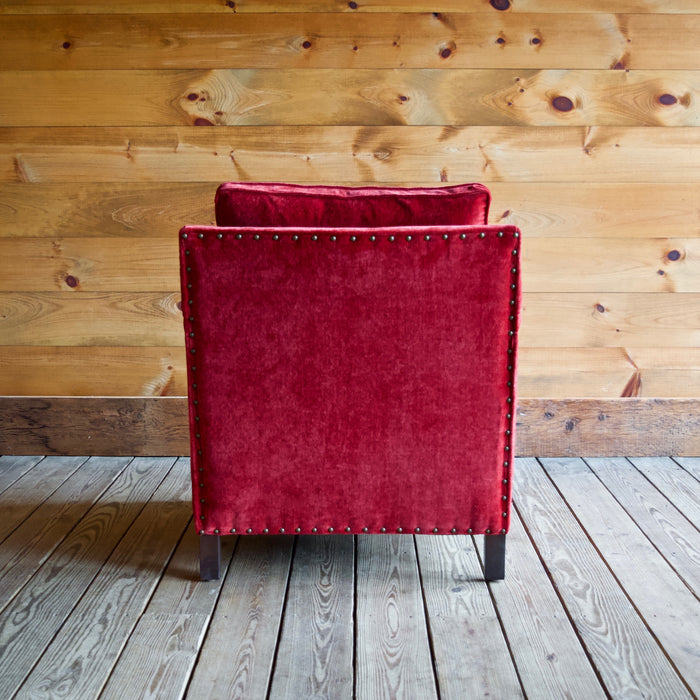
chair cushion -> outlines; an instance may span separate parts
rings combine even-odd
[[[515,227],[310,228],[264,227],[187,227],[181,230],[180,246],[188,370],[194,510],[197,529],[204,533],[319,532],[450,532],[504,532],[508,528],[515,417],[515,366],[519,302],[519,236]]]
[[[217,190],[215,208],[217,225],[222,226],[304,226],[351,227],[450,225],[486,224],[491,195],[484,185],[472,184],[433,188],[408,188],[305,186],[271,183],[234,183],[223,183]]]

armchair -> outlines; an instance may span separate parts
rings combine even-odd
[[[505,537],[509,527],[515,420],[517,342],[520,302],[520,236],[515,226],[486,226],[490,194],[480,185],[427,189],[302,187],[294,185],[227,183],[216,192],[217,227],[184,227],[180,233],[182,297],[186,343],[194,518],[200,537],[202,579],[219,577],[220,536],[228,534],[413,533],[417,534],[485,534],[485,579],[504,577]]]

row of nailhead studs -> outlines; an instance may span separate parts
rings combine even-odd
[[[512,408],[513,367],[510,357],[513,353],[513,348],[515,336],[515,314],[509,314],[510,327],[509,331],[508,364],[509,378],[507,385],[510,390],[510,394],[506,399],[508,411]],[[509,439],[511,432],[509,427],[505,432],[506,439],[504,467],[506,474],[509,466]],[[510,285],[512,296],[509,303],[512,308],[516,305],[517,284],[513,281]],[[504,478],[502,482],[505,492],[508,486],[508,479]],[[512,274],[517,275],[519,269],[515,266],[510,269]],[[507,412],[506,417],[507,421],[512,422],[512,413]],[[518,256],[519,250],[515,247],[512,251],[512,256]],[[482,239],[486,237],[486,232],[480,232],[478,237]],[[501,498],[505,503],[508,499],[508,495],[504,493]],[[201,446],[198,444],[197,455],[202,456]],[[500,231],[496,234],[499,239],[504,236],[504,232]],[[260,234],[252,234],[255,241],[260,239]],[[396,237],[392,235],[387,237],[389,241],[394,241]],[[459,237],[464,240],[468,237],[463,232]],[[300,238],[295,233],[291,238],[296,241]],[[318,236],[314,234],[310,237],[314,241],[318,240]],[[196,431],[195,436],[198,441],[201,437],[200,433]],[[443,234],[442,238],[445,240],[449,239],[449,234]],[[356,241],[358,236],[352,235],[349,240]],[[373,241],[376,240],[376,236],[370,234],[369,239]],[[512,236],[519,239],[519,234],[516,230]],[[274,233],[273,240],[279,240],[280,236]],[[406,235],[406,241],[412,240],[412,235]],[[508,513],[504,510],[502,517],[507,519]],[[197,390],[197,384],[192,382],[192,389]],[[193,399],[193,405],[198,406],[198,399]],[[239,232],[235,237],[239,240],[243,237]],[[197,470],[200,474],[204,471],[200,465]],[[222,240],[223,234],[217,233],[217,238]],[[203,240],[204,234],[199,232],[198,237]],[[335,241],[338,237],[331,235],[330,240]],[[424,240],[429,241],[431,236],[425,235]],[[191,316],[187,319],[192,323],[195,317]],[[200,503],[204,505],[205,499],[200,497]],[[457,531],[454,527],[450,532],[454,535]],[[204,489],[204,483],[199,482],[199,487]],[[397,528],[397,532],[402,533],[404,528]],[[192,372],[196,372],[196,366],[191,366]],[[191,297],[188,301],[188,305],[193,305]],[[194,338],[194,332],[190,331],[189,336]],[[195,348],[191,348],[190,353],[195,354]],[[265,528],[262,533],[266,534],[270,531]],[[185,271],[190,272],[192,268],[188,266]],[[199,422],[199,416],[195,415],[195,421]],[[206,516],[202,514],[199,519],[204,520]],[[344,531],[351,532],[351,528],[347,527]],[[192,285],[188,283],[186,288],[191,289]],[[246,532],[250,534],[253,530],[249,528]],[[318,528],[312,528],[312,532],[317,532]],[[381,528],[380,532],[386,532],[386,528]],[[188,234],[184,233],[182,237],[186,239]],[[284,527],[278,531],[284,534]],[[438,533],[438,529],[434,527],[433,532]],[[505,534],[506,529],[502,528],[501,533]],[[235,533],[237,529],[233,528],[230,532]],[[328,532],[334,532],[333,528],[329,528]],[[363,532],[367,532],[369,528],[363,528]],[[414,532],[420,532],[420,528],[416,528]],[[219,534],[219,530],[214,530],[214,534]],[[487,529],[485,533],[490,534],[491,530]],[[296,528],[296,532],[301,532],[300,528]],[[466,533],[471,534],[471,527]],[[184,254],[190,255],[187,249]],[[200,534],[204,534],[204,530],[200,530]]]
[[[509,303],[512,313],[509,313],[509,340],[507,352],[507,362],[508,378],[507,385],[509,394],[506,400],[506,413],[507,427],[505,431],[504,462],[504,477],[502,481],[503,488],[502,502],[508,502],[507,492],[509,483],[507,476],[510,464],[510,447],[512,428],[513,391],[514,379],[514,365],[512,359],[516,338],[516,322],[515,307],[517,303],[517,294],[518,268],[515,264],[511,269],[511,274],[516,276],[510,284],[511,296]],[[518,260],[519,250],[516,246],[512,251],[513,256]],[[508,512],[502,511],[503,519],[508,519]],[[519,239],[519,232],[515,231],[513,234],[514,238]],[[500,533],[505,534],[507,529],[503,528]]]
[[[405,530],[400,526],[394,531],[400,534],[406,532],[412,532],[419,534],[424,531],[418,526],[412,530]],[[459,534],[458,528],[452,528],[447,531],[451,534]],[[469,528],[462,531],[466,534],[473,534],[473,529]],[[346,533],[353,533],[352,528],[347,527],[342,530]],[[365,527],[361,529],[361,533],[368,533],[371,528]],[[245,534],[254,534],[252,527],[245,530]],[[319,528],[314,527],[309,531],[314,534],[319,532]],[[263,528],[260,532],[263,534],[269,534],[269,528]],[[440,532],[440,528],[433,528],[430,532],[435,534]],[[298,534],[302,532],[302,528],[295,528],[293,533]],[[232,534],[238,533],[237,528],[231,528],[229,532]],[[327,530],[328,533],[334,533],[336,528],[330,527]],[[286,531],[285,528],[279,528],[278,532],[285,535]],[[383,533],[388,532],[387,528],[383,527],[378,530]],[[214,529],[212,534],[221,534],[220,529]],[[491,534],[491,529],[486,529],[484,534]],[[200,534],[204,534],[204,530],[200,530]]]
[[[380,240],[384,237],[378,237],[371,233],[367,238],[371,241],[375,241]],[[250,234],[247,236],[255,240],[261,240],[261,234]],[[301,237],[296,233],[288,237],[294,241],[298,241]],[[393,242],[398,238],[394,235],[385,236],[388,241]],[[233,237],[237,240],[242,240],[245,236],[239,232]],[[276,241],[280,240],[284,237],[274,233],[271,238]],[[460,240],[466,240],[469,238],[466,233],[462,233],[458,236]],[[321,238],[316,234],[312,234],[309,238],[313,241],[317,241]],[[353,242],[357,241],[360,237],[356,235],[350,235],[349,240]],[[330,241],[334,242],[338,240],[338,236],[334,234],[328,237]],[[477,239],[485,239],[487,232],[480,232]],[[412,241],[414,237],[411,233],[404,237],[406,241]],[[427,234],[423,236],[423,241],[428,241],[432,240],[432,236]],[[444,240],[450,240],[450,235],[445,233],[440,236]],[[224,233],[217,233],[216,238],[220,240],[224,238]],[[502,232],[497,232],[497,237],[502,238],[505,234]],[[202,239],[206,236],[202,233],[198,233],[198,238]],[[183,233],[182,238],[187,239],[189,234]],[[517,231],[514,236],[518,236]]]

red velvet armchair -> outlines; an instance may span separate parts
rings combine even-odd
[[[181,280],[187,355],[194,515],[200,541],[202,579],[219,577],[220,535],[362,533],[485,534],[485,579],[504,577],[505,537],[509,527],[515,419],[517,339],[520,303],[520,236],[515,226],[486,226],[490,193],[481,185],[423,189],[313,187],[275,184],[226,183],[217,190],[215,227],[184,227],[180,233]]]

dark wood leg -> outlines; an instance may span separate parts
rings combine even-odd
[[[220,567],[221,551],[220,536],[216,535],[200,535],[200,578],[204,581],[219,579],[220,575]]]
[[[484,558],[485,580],[489,581],[502,580],[505,578],[505,566],[506,534],[499,534],[497,535],[485,535],[484,544]]]

